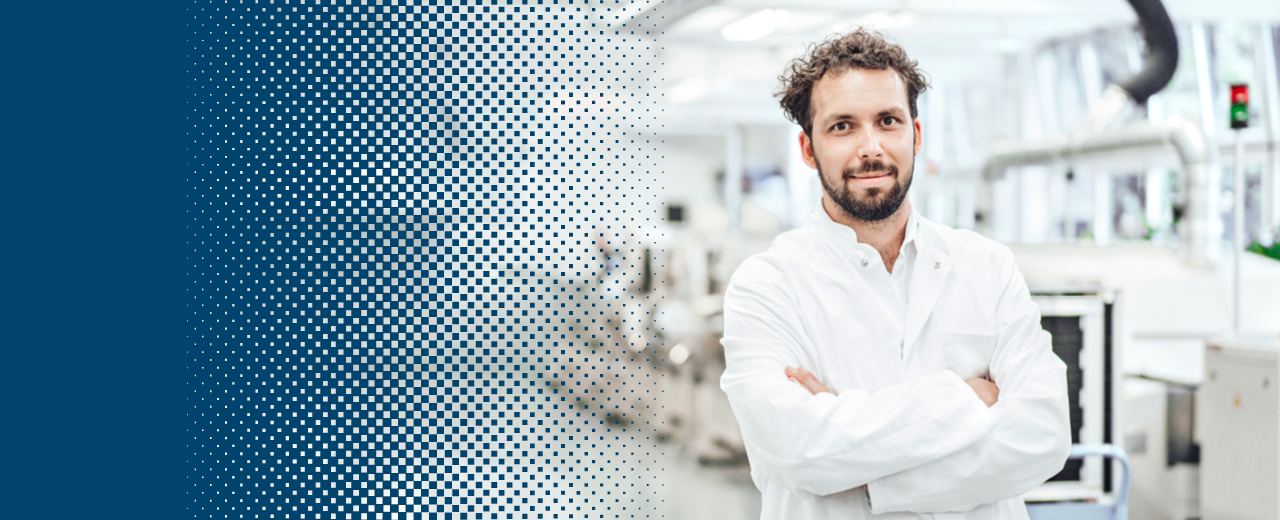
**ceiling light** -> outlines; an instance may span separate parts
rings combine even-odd
[[[672,103],[687,103],[701,98],[707,94],[711,89],[713,83],[708,78],[700,76],[696,76],[684,80],[669,88],[667,96]]]
[[[884,31],[892,30],[898,28],[911,24],[915,21],[915,17],[914,13],[907,11],[890,12],[886,11],[875,11],[856,18],[852,20],[852,26],[869,28]]]
[[[688,348],[682,344],[678,344],[672,348],[669,353],[671,360],[675,365],[680,365],[688,359],[691,353]]]
[[[1023,42],[1017,39],[1009,37],[1005,37],[979,42],[979,48],[988,51],[1006,54],[1015,53],[1021,51],[1026,47]]]
[[[783,10],[764,9],[726,26],[721,29],[722,36],[732,41],[749,41],[758,39],[770,34],[786,22],[787,13]]]
[[[684,34],[707,33],[718,31],[726,25],[743,17],[744,11],[738,8],[719,5],[710,5],[700,9],[674,23],[671,28],[671,32]]]

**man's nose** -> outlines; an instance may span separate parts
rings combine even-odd
[[[874,131],[864,131],[858,133],[857,140],[857,152],[860,158],[865,159],[874,159],[883,157],[883,150],[881,146],[881,137]]]

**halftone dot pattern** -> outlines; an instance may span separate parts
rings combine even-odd
[[[661,19],[662,2],[510,1],[427,3],[385,1],[203,0],[191,3],[190,135],[191,331],[189,510],[194,518],[435,519],[661,518],[660,401],[659,340],[652,329],[649,272],[661,204],[651,181],[658,91],[655,35],[645,32]]]

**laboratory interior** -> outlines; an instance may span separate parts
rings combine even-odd
[[[918,100],[923,139],[908,197],[915,210],[933,222],[978,233],[1010,247],[1067,371],[1073,444],[1084,446],[1054,478],[1024,496],[1030,507],[1094,506],[1136,520],[1280,518],[1280,140],[1280,3],[1273,0],[1016,0],[668,0],[629,8],[600,23],[621,23],[661,11],[653,42],[661,93],[651,153],[658,166],[650,174],[663,220],[643,231],[642,247],[613,250],[601,244],[601,255],[625,269],[602,270],[595,284],[621,284],[643,295],[615,318],[633,350],[653,354],[644,369],[662,377],[658,424],[668,488],[667,518],[752,519],[760,516],[760,494],[753,486],[739,426],[718,381],[724,369],[723,306],[725,289],[736,268],[782,233],[801,227],[823,193],[817,175],[799,156],[798,127],[786,119],[775,95],[785,64],[827,36],[861,26],[878,30],[903,47],[929,76],[931,86]]]

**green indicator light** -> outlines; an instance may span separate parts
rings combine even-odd
[[[1244,105],[1233,105],[1230,110],[1231,126],[1233,128],[1246,128],[1248,125],[1248,107]]]

